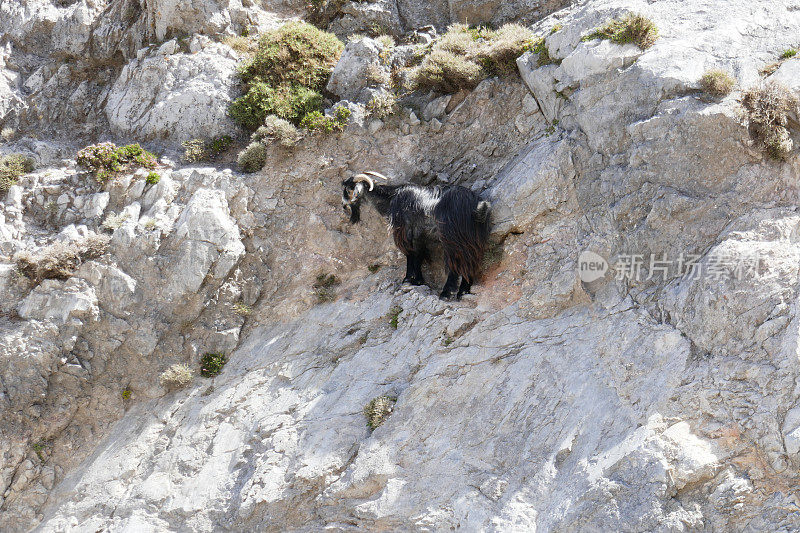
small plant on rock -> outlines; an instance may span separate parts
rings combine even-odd
[[[214,353],[210,352],[203,355],[201,359],[201,374],[203,377],[210,378],[219,375],[227,361],[227,357],[221,353]]]
[[[121,395],[122,399],[126,401],[130,400],[132,396],[132,391],[127,388],[122,391]]]
[[[342,131],[348,123],[351,112],[347,107],[339,106],[334,111],[332,116],[325,115],[318,111],[314,111],[306,115],[301,122],[300,126],[311,132],[316,132],[331,133],[335,131]]]
[[[535,40],[531,48],[532,52],[537,54],[537,66],[541,67],[555,62],[551,57],[544,38],[540,37]]]
[[[608,21],[603,25],[581,39],[585,41],[596,39],[607,39],[618,44],[625,44],[632,43],[637,45],[640,49],[644,50],[652,46],[658,38],[658,30],[655,24],[649,19],[642,15],[638,14],[629,13],[619,19],[613,19]]]
[[[127,214],[122,213],[118,214],[110,213],[112,214],[107,215],[101,225],[101,229],[111,232],[122,226],[122,225],[128,218]]]
[[[700,80],[700,84],[703,91],[711,96],[720,97],[728,95],[733,89],[735,85],[735,80],[729,73],[721,69],[713,69],[705,72]]]
[[[185,364],[173,364],[159,376],[159,381],[161,385],[168,389],[176,389],[185,387],[193,380],[193,371]]]
[[[384,395],[376,397],[365,406],[363,411],[366,419],[366,423],[370,430],[374,430],[381,426],[388,418],[392,414],[397,398]]]
[[[260,142],[253,142],[246,147],[243,151],[239,153],[237,160],[237,164],[243,172],[250,173],[256,172],[262,168],[266,162],[267,152],[266,146]]]
[[[336,276],[332,274],[321,273],[316,277],[316,281],[313,285],[314,293],[318,303],[326,303],[334,300],[336,296],[335,287],[341,283]]]
[[[156,172],[149,172],[146,177],[145,180],[147,184],[153,185],[157,184],[160,180],[160,175]]]
[[[761,144],[770,157],[781,161],[792,151],[793,143],[788,129],[789,115],[797,111],[798,107],[798,99],[792,91],[780,83],[774,82],[767,82],[752,88],[744,93],[742,102],[749,125],[748,129],[752,138]]]
[[[366,109],[370,114],[372,116],[379,119],[384,119],[396,113],[398,108],[397,103],[397,99],[394,94],[387,92],[380,92],[382,93],[375,94],[366,105]]]
[[[252,314],[253,310],[251,306],[246,304],[242,302],[238,302],[233,305],[233,309],[235,313],[241,316],[248,316]]]
[[[183,158],[185,162],[196,162],[205,160],[207,156],[205,149],[205,142],[201,139],[192,139],[181,143],[184,148],[184,153]]]
[[[272,139],[285,148],[291,148],[297,145],[303,138],[302,132],[290,122],[275,115],[270,115],[266,117],[263,125],[251,136],[251,141],[264,143]]]
[[[798,54],[798,50],[794,48],[789,48],[791,49],[784,50],[779,58],[784,59],[789,59],[794,57]]]
[[[387,314],[388,322],[389,326],[393,329],[397,329],[399,324],[399,316],[403,311],[402,307],[398,306],[393,306],[389,311],[388,316]]]
[[[185,150],[183,158],[185,162],[192,162],[209,161],[215,159],[232,144],[233,140],[229,135],[223,135],[210,140],[196,139],[185,141],[182,144]]]
[[[24,174],[33,171],[34,167],[33,160],[21,154],[13,154],[0,157],[0,193],[7,191],[12,186],[17,183],[18,179]]]
[[[154,169],[157,165],[157,159],[155,155],[141,147],[138,143],[117,147],[114,143],[106,142],[88,146],[79,151],[76,157],[77,163],[95,174],[96,179],[102,183],[106,182],[119,172],[131,170],[135,168],[143,168]]]

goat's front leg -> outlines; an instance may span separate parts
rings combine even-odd
[[[450,271],[445,284],[440,295],[441,300],[448,299],[452,298],[454,292],[458,286],[459,279],[459,275],[454,272]]]
[[[416,254],[409,254],[406,256],[407,260],[407,268],[405,278],[403,279],[403,283],[408,283],[412,285],[420,285],[424,284],[424,280],[422,276],[421,267],[421,258]]]
[[[471,290],[471,282],[465,277],[463,277],[459,288],[456,297],[457,300],[460,300],[463,294],[469,294]]]

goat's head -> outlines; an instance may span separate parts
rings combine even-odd
[[[345,211],[349,214],[350,222],[354,224],[360,222],[360,205],[367,192],[372,191],[375,186],[375,180],[370,175],[386,180],[387,178],[376,172],[365,172],[367,173],[358,174],[343,181],[342,204]]]

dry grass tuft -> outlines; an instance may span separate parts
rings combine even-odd
[[[161,385],[168,389],[177,389],[182,388],[190,384],[193,379],[193,371],[185,364],[175,364],[171,366],[160,375],[159,380]]]
[[[735,80],[728,72],[721,69],[713,69],[705,72],[701,78],[700,83],[702,90],[709,95],[717,97],[722,97],[731,93],[735,85]]]
[[[66,244],[58,242],[45,247],[34,253],[24,251],[16,254],[13,258],[19,271],[24,275],[37,283],[45,279],[56,279],[65,280],[70,278],[75,271],[84,261],[97,258],[103,255],[107,250],[110,237],[105,235],[96,235]]]
[[[613,19],[608,21],[602,26],[596,29],[581,40],[606,39],[618,44],[625,44],[632,43],[637,45],[640,49],[644,50],[652,46],[658,38],[658,30],[654,23],[649,19],[639,14],[629,13],[619,19]]]
[[[767,153],[774,159],[783,160],[791,152],[793,145],[788,128],[790,114],[798,111],[798,99],[792,91],[780,83],[768,82],[756,86],[745,92],[742,99],[742,105],[745,110],[751,137],[762,145]]]

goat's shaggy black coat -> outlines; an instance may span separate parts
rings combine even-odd
[[[489,234],[489,203],[480,199],[474,192],[461,186],[439,187],[422,187],[414,185],[375,185],[372,191],[362,189],[361,193],[384,216],[388,217],[395,244],[407,258],[407,271],[404,281],[414,284],[424,284],[420,265],[427,254],[427,247],[431,239],[438,239],[442,244],[446,266],[449,272],[447,281],[441,295],[444,299],[451,296],[458,286],[457,298],[470,291],[471,285],[478,277]],[[351,222],[358,222],[360,215],[359,207],[361,196],[354,194],[357,186],[351,179],[344,182],[343,202],[351,215]],[[362,183],[357,187],[366,187]]]

